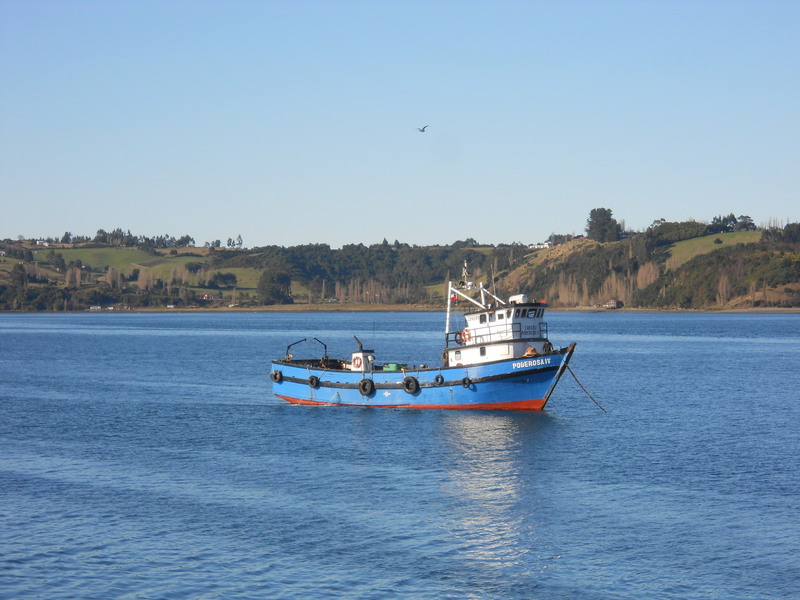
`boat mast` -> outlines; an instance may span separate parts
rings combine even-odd
[[[446,315],[445,338],[445,345],[447,345],[447,335],[450,330],[451,301],[453,296],[452,282],[448,280],[447,293]]]
[[[457,301],[457,296],[459,295],[477,304],[476,302],[462,293],[455,287],[453,285],[452,281],[448,281],[447,294],[446,314],[445,339],[447,339],[447,335],[450,331],[450,327],[451,305],[453,301]],[[466,258],[463,263],[461,278],[459,282],[458,288],[467,289],[472,289],[473,285],[469,280],[468,264]]]
[[[446,322],[445,339],[450,331],[450,326],[451,308],[452,302],[457,301],[458,295],[471,302],[480,308],[483,308],[482,304],[465,294],[461,289],[468,290],[474,289],[474,284],[469,280],[468,265],[466,259],[462,268],[461,278],[457,286],[454,286],[452,281],[448,281],[447,294]]]

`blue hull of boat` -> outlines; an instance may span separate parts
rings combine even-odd
[[[566,368],[574,350],[574,344],[555,353],[529,358],[516,358],[477,365],[367,372],[325,369],[309,360],[273,361],[273,394],[291,403],[303,404],[408,408],[538,410],[543,409],[558,381]]]

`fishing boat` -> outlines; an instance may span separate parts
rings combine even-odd
[[[544,319],[547,303],[519,294],[503,300],[480,284],[469,283],[465,264],[461,281],[448,282],[445,333],[441,365],[431,366],[379,361],[374,351],[367,348],[354,336],[358,348],[347,358],[328,357],[327,345],[317,338],[303,339],[288,345],[284,359],[272,361],[271,378],[275,395],[293,404],[385,407],[423,409],[471,409],[542,410],[549,400],[575,349],[575,342],[557,349],[550,343],[548,326]],[[322,349],[322,357],[296,358],[291,354],[293,346],[307,341],[318,342]],[[463,312],[463,326],[450,327],[454,312]],[[468,307],[464,312],[458,308],[458,302],[466,302]]]

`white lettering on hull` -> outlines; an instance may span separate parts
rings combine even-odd
[[[550,365],[552,361],[552,356],[547,358],[543,358],[531,359],[512,363],[512,369],[518,369],[527,368],[539,366]]]

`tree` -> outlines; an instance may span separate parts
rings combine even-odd
[[[788,243],[796,243],[800,242],[800,223],[789,223],[784,227],[783,234],[783,240]]]
[[[586,227],[587,237],[598,242],[606,242],[617,241],[621,238],[622,228],[618,222],[613,218],[611,209],[603,208],[596,208],[591,211]]]
[[[751,217],[747,215],[739,215],[738,219],[734,228],[735,231],[755,231],[757,228]]]
[[[122,274],[118,268],[111,266],[107,267],[106,281],[111,289],[123,289],[123,281]]]
[[[714,217],[708,227],[708,232],[709,234],[730,232],[735,230],[738,222],[734,214],[730,213],[729,215],[719,215]]]
[[[574,239],[574,235],[570,234],[560,234],[552,233],[546,240],[550,242],[552,246],[555,246],[566,243]]]
[[[65,275],[65,281],[67,288],[72,288],[76,289],[81,287],[81,283],[82,275],[81,268],[73,265],[68,268]]]
[[[22,263],[17,263],[11,271],[9,280],[12,288],[16,290],[22,290],[27,286],[28,276],[24,266]]]
[[[291,278],[288,272],[279,270],[272,270],[268,269],[263,272],[258,283],[257,290],[263,304],[271,305],[274,304],[292,304],[293,300],[291,294]]]
[[[237,283],[237,276],[232,273],[214,273],[207,283],[208,287],[222,288],[235,286]]]
[[[51,264],[57,271],[62,273],[66,271],[67,266],[65,261],[63,257],[60,253],[55,253],[53,252],[52,256],[48,255],[48,259]]]

